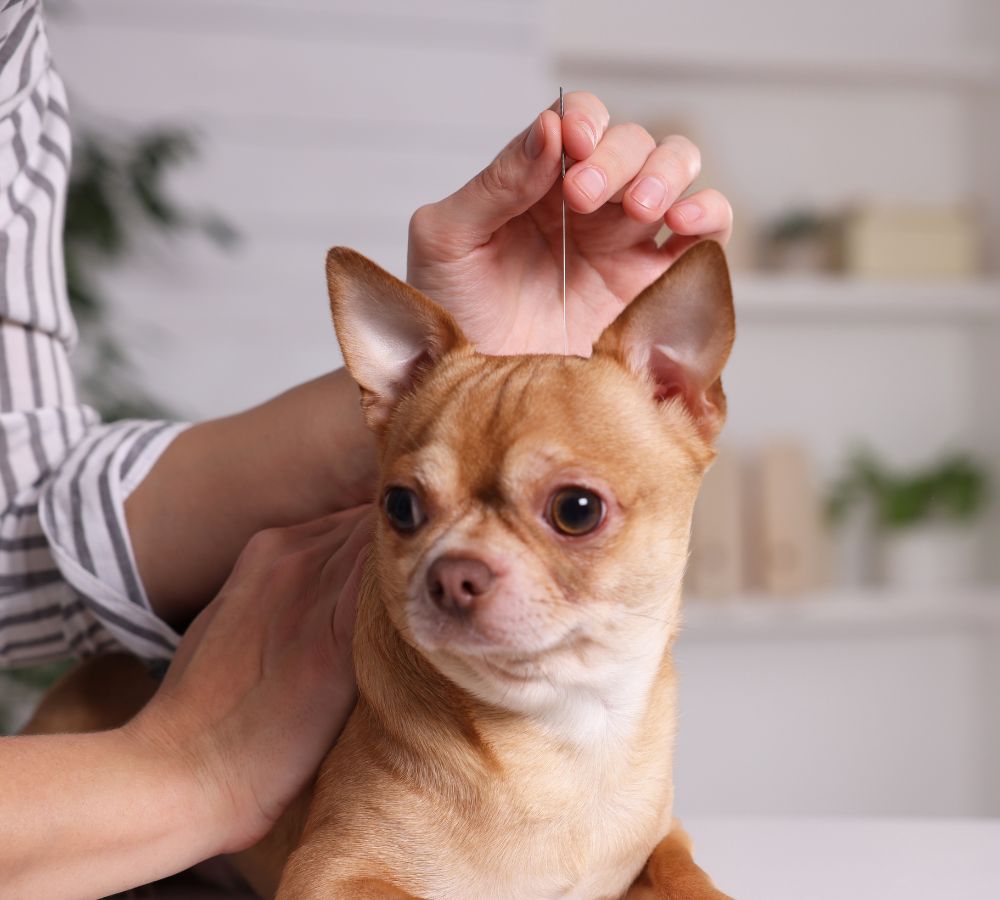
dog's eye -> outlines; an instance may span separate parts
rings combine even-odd
[[[549,519],[553,527],[562,534],[569,536],[580,536],[591,532],[601,524],[604,516],[604,503],[597,494],[585,488],[573,486],[561,489],[554,494],[549,504]]]
[[[393,528],[399,532],[408,534],[417,530],[425,521],[426,517],[416,494],[412,490],[401,487],[389,487],[385,493],[384,500],[384,508],[388,519]]]

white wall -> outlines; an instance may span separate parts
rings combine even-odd
[[[663,3],[646,0],[611,5],[595,0],[558,0],[549,23],[549,40],[569,88],[588,87],[607,100],[618,119],[637,118],[661,136],[668,126],[692,131],[705,152],[705,182],[722,185],[731,196],[739,219],[753,221],[797,203],[840,204],[850,200],[871,198],[931,204],[972,199],[963,98],[952,90],[954,68],[974,65],[993,45],[981,46],[982,33],[971,30],[967,3],[933,0],[915,6],[907,0],[852,0],[842,3],[759,0],[752,2]],[[882,81],[866,77],[870,72],[896,73]]]
[[[1000,631],[938,622],[933,625],[906,624],[885,629],[860,625],[824,632],[719,635],[693,628],[678,641],[677,663],[680,674],[680,716],[675,766],[678,815],[709,813],[831,815],[1000,815],[1000,800],[995,763],[999,751],[996,694]]]
[[[987,44],[990,37],[971,24],[968,16],[976,4],[963,0],[923,0],[918,8],[909,0],[846,0],[838,5],[821,0],[758,0],[749,4],[722,0],[701,0],[697,3],[637,0],[611,5],[599,0],[556,0],[548,22],[552,43],[558,49],[581,50],[596,54],[608,50],[640,54],[727,55],[753,52],[794,55],[804,58],[850,52],[860,57],[876,54],[892,59],[907,58],[912,54],[936,54],[957,48]]]

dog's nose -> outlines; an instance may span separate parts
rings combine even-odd
[[[428,592],[435,605],[443,611],[452,615],[459,615],[469,612],[479,599],[488,592],[494,580],[494,573],[483,561],[473,558],[444,556],[437,559],[429,568],[426,580]]]

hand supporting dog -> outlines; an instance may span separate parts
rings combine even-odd
[[[370,508],[345,512],[290,528],[262,532],[243,553],[223,591],[191,626],[158,693],[136,718],[128,721],[158,687],[135,658],[119,655],[88,660],[51,691],[25,730],[29,736],[71,731],[100,733],[7,739],[4,800],[17,809],[16,796],[33,796],[38,815],[5,815],[8,826],[0,846],[0,894],[6,897],[104,896],[171,873],[220,852],[245,847],[268,831],[287,804],[307,783],[353,707],[355,696],[350,652],[359,552],[370,535]],[[47,763],[47,780],[31,783],[21,760]],[[87,809],[92,821],[81,828],[80,809]],[[59,848],[58,865],[48,856],[53,843]]]

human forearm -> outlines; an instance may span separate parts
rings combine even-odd
[[[139,571],[153,608],[162,617],[177,624],[193,616],[216,593],[250,536],[264,528],[292,524],[370,500],[374,475],[374,449],[370,433],[362,421],[357,388],[343,369],[295,388],[247,412],[193,426],[174,441],[126,502],[126,515]]]
[[[216,820],[216,811],[194,775],[183,763],[163,757],[126,729],[89,734],[0,738],[0,769],[4,774],[0,803],[0,876],[4,898],[85,898],[104,896],[175,872],[225,849],[224,822]]]

